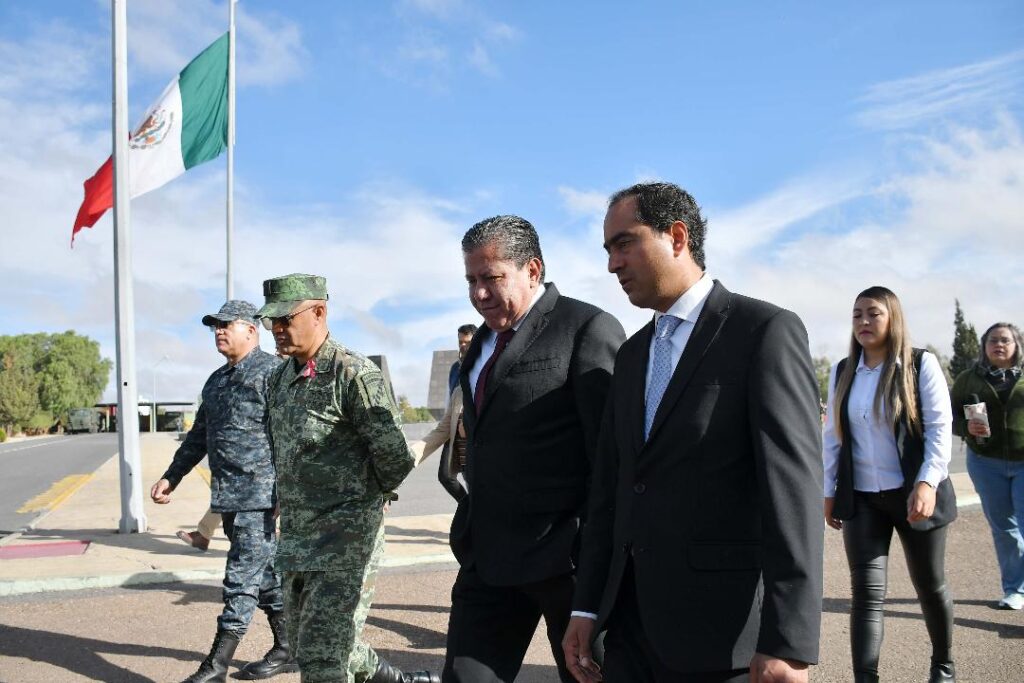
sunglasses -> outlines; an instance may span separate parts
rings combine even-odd
[[[264,328],[271,331],[276,324],[285,327],[289,326],[292,319],[299,315],[316,307],[316,303],[304,309],[289,314],[284,316],[274,317],[262,317],[261,322]]]

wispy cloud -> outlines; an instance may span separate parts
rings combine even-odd
[[[857,114],[856,120],[865,127],[889,130],[908,128],[930,120],[968,112],[976,112],[1004,106],[1009,98],[1017,97],[1024,83],[1024,50],[1017,50],[992,59],[876,84],[870,87],[860,100],[863,110]]]
[[[522,32],[510,24],[492,19],[474,2],[467,0],[399,0],[395,7],[394,21],[388,22],[388,31],[394,31],[394,39],[376,40],[377,45],[395,47],[385,48],[378,59],[379,68],[388,76],[439,92],[450,90],[452,79],[460,73],[468,70],[490,78],[498,78],[502,72],[495,54],[522,38]]]
[[[866,178],[833,173],[828,175],[820,174],[793,180],[779,188],[742,206],[723,210],[712,218],[708,238],[708,247],[721,256],[730,257],[753,250],[762,250],[778,240],[792,227],[822,212],[863,196],[869,191]]]
[[[134,3],[129,6],[129,46],[133,69],[138,68],[148,74],[170,77],[186,65],[194,56],[228,28],[228,12],[226,3],[211,0],[190,0],[186,11],[177,3],[156,2]],[[299,27],[294,21],[273,12],[250,13],[243,2],[236,5],[237,71],[239,85],[276,85],[300,77],[309,58]]]

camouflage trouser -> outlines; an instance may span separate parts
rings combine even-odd
[[[218,629],[231,631],[240,635],[245,633],[257,606],[268,613],[281,611],[283,607],[283,594],[280,574],[274,572],[273,561],[276,550],[275,522],[272,510],[230,512],[222,515],[225,534],[230,542],[223,585],[224,610],[218,619]]]
[[[373,598],[377,571],[384,548],[384,526],[380,525],[369,561],[361,574],[345,571],[284,571],[284,589],[289,641],[300,665],[302,683],[362,683],[374,676],[378,667],[378,655],[362,640],[361,635]]]

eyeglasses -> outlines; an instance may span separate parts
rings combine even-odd
[[[986,340],[986,344],[991,345],[1006,345],[1008,346],[1014,343],[1013,338],[1009,337],[991,337]]]
[[[211,332],[216,333],[216,331],[220,329],[224,329],[234,324],[239,323],[247,325],[252,325],[253,323],[247,321],[241,320],[233,320],[231,321],[218,321],[215,323],[208,325],[207,326]]]
[[[265,317],[261,318],[261,322],[264,328],[271,331],[275,325],[280,325],[285,327],[289,326],[292,319],[299,315],[316,307],[316,303],[299,311],[293,312],[284,316],[274,317]]]

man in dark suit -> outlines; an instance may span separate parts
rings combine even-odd
[[[499,216],[476,223],[464,236],[462,243],[470,300],[485,322],[473,337],[460,371],[467,443],[465,476],[469,494],[460,501],[451,529],[451,546],[461,566],[453,590],[443,681],[467,683],[513,682],[542,614],[562,681],[574,680],[564,665],[560,641],[569,620],[579,529],[600,422],[616,351],[626,336],[617,319],[589,304],[560,295],[553,283],[544,284],[544,266],[537,233],[529,222],[516,216]]]
[[[570,625],[563,642],[566,659],[577,680],[621,683],[806,682],[808,665],[817,659],[822,595],[822,469],[817,387],[804,328],[797,315],[764,302],[731,293],[704,272],[704,221],[693,198],[674,184],[651,183],[633,186],[612,196],[603,228],[609,266],[633,305],[655,310],[654,320],[629,339],[617,356],[593,477]],[[606,628],[604,664],[600,673],[589,652],[592,635]]]
[[[477,329],[476,324],[463,324],[458,327],[457,334],[459,357],[450,367],[448,383],[449,387],[449,395],[451,395],[459,382],[459,374],[462,360]]]

